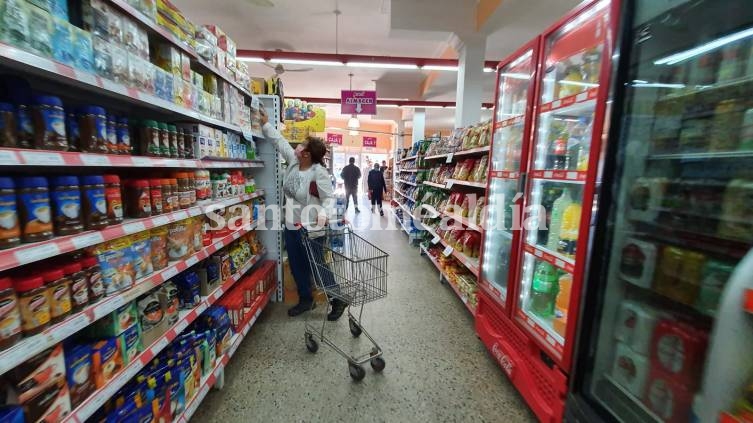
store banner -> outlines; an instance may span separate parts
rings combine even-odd
[[[376,91],[365,91],[343,90],[341,92],[341,114],[346,115],[358,114],[375,115],[377,114],[377,95]]]
[[[286,99],[284,105],[284,128],[282,132],[283,136],[291,142],[296,143],[304,141],[308,136],[312,136],[319,132],[324,132],[326,116],[324,109],[315,107],[307,102],[297,99]]]
[[[377,145],[377,137],[365,136],[363,138],[363,142],[362,146],[365,147],[376,147]]]
[[[339,134],[327,133],[327,143],[329,144],[333,144],[342,145],[343,143],[343,138],[342,134]]]

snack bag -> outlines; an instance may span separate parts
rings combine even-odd
[[[94,252],[101,267],[102,275],[102,281],[107,295],[111,295],[120,291],[130,288],[135,280],[135,272],[131,247],[131,241],[129,237],[125,237],[101,244],[95,248]]]
[[[151,258],[153,270],[161,270],[168,266],[167,245],[168,226],[162,226],[157,228],[153,228],[150,232],[151,252]]]
[[[168,226],[167,245],[167,254],[170,261],[185,259],[190,253],[193,248],[193,243],[191,237],[191,231],[188,223],[188,219],[173,223]]]
[[[487,173],[488,167],[488,156],[484,155],[477,162],[469,179],[471,181],[478,182],[482,182],[486,180]]]
[[[468,159],[463,161],[461,165],[459,170],[456,170],[456,175],[454,179],[465,181],[469,178],[471,172],[475,164],[475,159]]]

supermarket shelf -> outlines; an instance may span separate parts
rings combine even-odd
[[[503,128],[518,125],[523,123],[526,116],[522,114],[503,120],[499,121],[494,124],[494,130],[502,129]]]
[[[587,175],[587,171],[550,170],[534,170],[530,172],[531,178],[549,181],[583,184],[586,180]]]
[[[467,186],[470,187],[486,189],[488,183],[484,182],[478,182],[466,181],[455,179],[447,179],[446,185],[449,190],[452,186],[457,185]]]
[[[464,156],[480,154],[488,153],[490,150],[490,146],[484,146],[480,147],[464,150],[457,151],[452,153],[446,153],[435,155],[425,157],[425,160],[443,159],[447,160],[451,156],[449,162],[452,162],[452,158],[459,156]]]
[[[104,386],[94,392],[70,414],[63,421],[64,423],[71,422],[84,422],[90,417],[110,398],[127,383],[156,356],[165,348],[203,312],[214,303],[238,281],[253,265],[257,263],[262,255],[256,256],[239,271],[217,288],[208,296],[204,298],[197,306],[190,310],[181,312],[181,316],[177,323],[150,346],[145,348],[134,360]]]
[[[209,169],[226,168],[264,168],[264,162],[257,160],[250,160],[215,158],[205,158],[200,160],[190,159],[177,159],[153,157],[106,154],[95,154],[72,152],[63,152],[39,150],[32,150],[9,148],[0,148],[0,166],[62,166],[91,167],[168,168]]]
[[[437,269],[441,275],[452,289],[457,296],[463,303],[470,313],[474,316],[476,315],[476,310],[468,301],[467,297],[463,295],[453,283],[449,279],[447,275],[443,270],[439,264],[431,254],[429,254],[428,250],[422,245],[420,248],[424,253],[431,261]]]
[[[522,320],[527,325],[549,345],[556,351],[561,354],[564,352],[564,338],[555,331],[550,323],[532,313],[526,313],[522,310],[518,308],[517,313],[518,318]]]
[[[412,218],[412,211],[405,205],[400,202],[397,202],[399,207],[404,211]]]
[[[467,228],[478,232],[482,232],[482,228],[478,225],[472,222],[468,218],[449,212],[443,211],[441,214],[452,219],[460,223]]]
[[[747,75],[746,76],[721,83],[717,83],[713,85],[709,86],[698,87],[697,89],[687,90],[680,92],[666,95],[658,99],[657,102],[677,100],[687,97],[694,97],[700,94],[708,94],[729,89],[739,89],[741,85],[749,85],[753,84],[753,78]]]
[[[686,153],[651,154],[647,156],[647,160],[696,160],[719,159],[740,159],[753,157],[753,151],[747,150],[742,150],[740,151],[718,151],[708,152]]]
[[[394,191],[401,196],[409,200],[414,201],[413,199],[398,189],[396,188],[394,188]]]
[[[186,406],[182,414],[173,419],[178,423],[187,423],[196,411],[225,368],[250,330],[254,325],[258,319],[261,313],[267,306],[271,297],[273,289],[262,296],[258,298],[256,303],[252,305],[251,310],[256,310],[253,314],[253,316],[240,332],[235,334],[231,340],[229,349],[222,357],[218,357],[215,367],[212,372],[202,378],[200,385],[195,396],[187,402]]]
[[[395,181],[398,183],[404,183],[413,186],[418,186],[418,184],[414,182],[407,181],[405,180],[399,179]]]
[[[407,169],[405,170],[399,170],[400,173],[416,173],[421,169]]]
[[[412,232],[411,229],[406,226],[404,222],[404,218],[402,221],[399,217],[398,220],[404,232],[410,236],[412,236]]]
[[[516,179],[516,180],[520,178],[520,172],[518,171],[506,171],[502,170],[504,171],[491,171],[490,174],[491,179],[492,178],[511,179]]]
[[[539,108],[539,114],[554,113],[558,115],[569,115],[580,116],[586,114],[582,112],[591,113],[596,104],[596,98],[598,94],[598,87],[596,87],[580,93],[559,99],[543,104]]]
[[[442,189],[448,189],[446,185],[444,184],[437,183],[428,181],[425,181],[421,184],[434,187]]]
[[[410,161],[415,159],[420,156],[419,155],[415,155],[413,156],[407,157],[403,159],[400,160],[401,164],[403,162]]]
[[[141,219],[128,219],[124,223],[110,226],[100,231],[86,231],[79,234],[59,237],[31,244],[25,244],[9,249],[0,251],[0,271],[5,270],[74,251],[114,239],[129,235],[149,229],[162,226],[206,213],[212,209],[216,210],[216,206],[225,207],[241,203],[264,195],[264,191],[260,190],[252,194],[245,194],[238,197],[224,200],[207,200],[196,206],[178,211]]]
[[[174,115],[178,118],[188,118],[205,124],[227,129],[244,134],[249,133],[241,127],[203,115],[196,111],[183,107],[150,94],[143,92],[136,88],[127,86],[46,58],[41,57],[8,45],[0,43],[0,64],[11,67],[26,74],[34,74],[66,85],[88,90],[98,95],[104,95],[127,103],[149,108]]]
[[[535,246],[525,243],[524,246],[525,251],[550,264],[558,268],[559,269],[571,274],[574,272],[574,267],[575,263],[573,259],[568,258],[560,254],[547,249],[541,246]]]
[[[478,259],[471,258],[453,248],[452,251],[452,255],[470,271],[474,276],[478,277],[480,273],[479,263]],[[443,239],[442,242],[445,246],[450,246]]]
[[[127,15],[131,17],[145,26],[152,32],[172,44],[195,60],[205,68],[225,81],[229,83],[241,91],[244,95],[251,96],[251,94],[247,89],[221,72],[215,67],[201,57],[192,49],[164,28],[148,17],[127,3],[127,0],[108,0],[108,2],[118,8]]]
[[[239,230],[225,237],[216,240],[210,245],[186,259],[174,263],[135,282],[134,286],[118,294],[107,297],[99,302],[89,306],[77,313],[72,314],[62,322],[51,326],[41,333],[21,340],[14,346],[0,353],[0,376],[24,362],[29,358],[53,346],[123,306],[201,261],[246,233],[254,229],[257,224],[253,224],[251,228]],[[244,268],[253,266],[265,253],[261,253],[251,260]],[[239,276],[246,271],[242,270],[232,277]]]

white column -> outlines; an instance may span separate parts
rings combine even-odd
[[[471,35],[458,38],[459,66],[457,77],[457,85],[455,123],[456,128],[465,127],[479,122],[482,104],[482,83],[486,44],[486,37],[482,35]]]
[[[415,108],[414,111],[412,123],[412,144],[422,140],[425,138],[425,124],[426,118],[425,113],[426,113],[424,108]]]

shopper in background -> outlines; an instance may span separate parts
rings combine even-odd
[[[384,216],[382,202],[383,194],[386,193],[386,183],[381,169],[379,163],[375,163],[373,168],[369,173],[367,179],[368,187],[370,195],[372,208],[372,212],[376,212],[375,207],[377,205],[381,216]]]
[[[383,160],[380,169],[380,170],[384,175],[384,173],[388,168],[387,164],[385,160]]]
[[[349,164],[344,167],[340,175],[344,182],[346,193],[346,199],[345,210],[347,211],[351,196],[352,196],[355,208],[355,212],[359,213],[357,194],[358,188],[358,181],[361,177],[361,171],[355,164],[355,158],[351,157],[349,160]]]
[[[321,138],[309,137],[294,150],[286,139],[270,124],[266,112],[262,107],[261,112],[264,136],[284,158],[288,164],[283,181],[283,190],[285,197],[285,241],[290,265],[297,287],[300,303],[288,310],[288,316],[296,316],[315,308],[311,285],[312,269],[304,244],[301,227],[308,228],[314,225],[321,227],[327,225],[334,211],[334,197],[331,178],[323,161],[327,150],[326,145]],[[338,299],[331,299],[332,309],[328,316],[328,320],[337,320],[343,313],[347,306],[345,302]],[[319,273],[325,286],[330,286],[336,283],[331,271],[320,269]],[[312,252],[323,258],[321,246],[316,242],[311,242]]]

